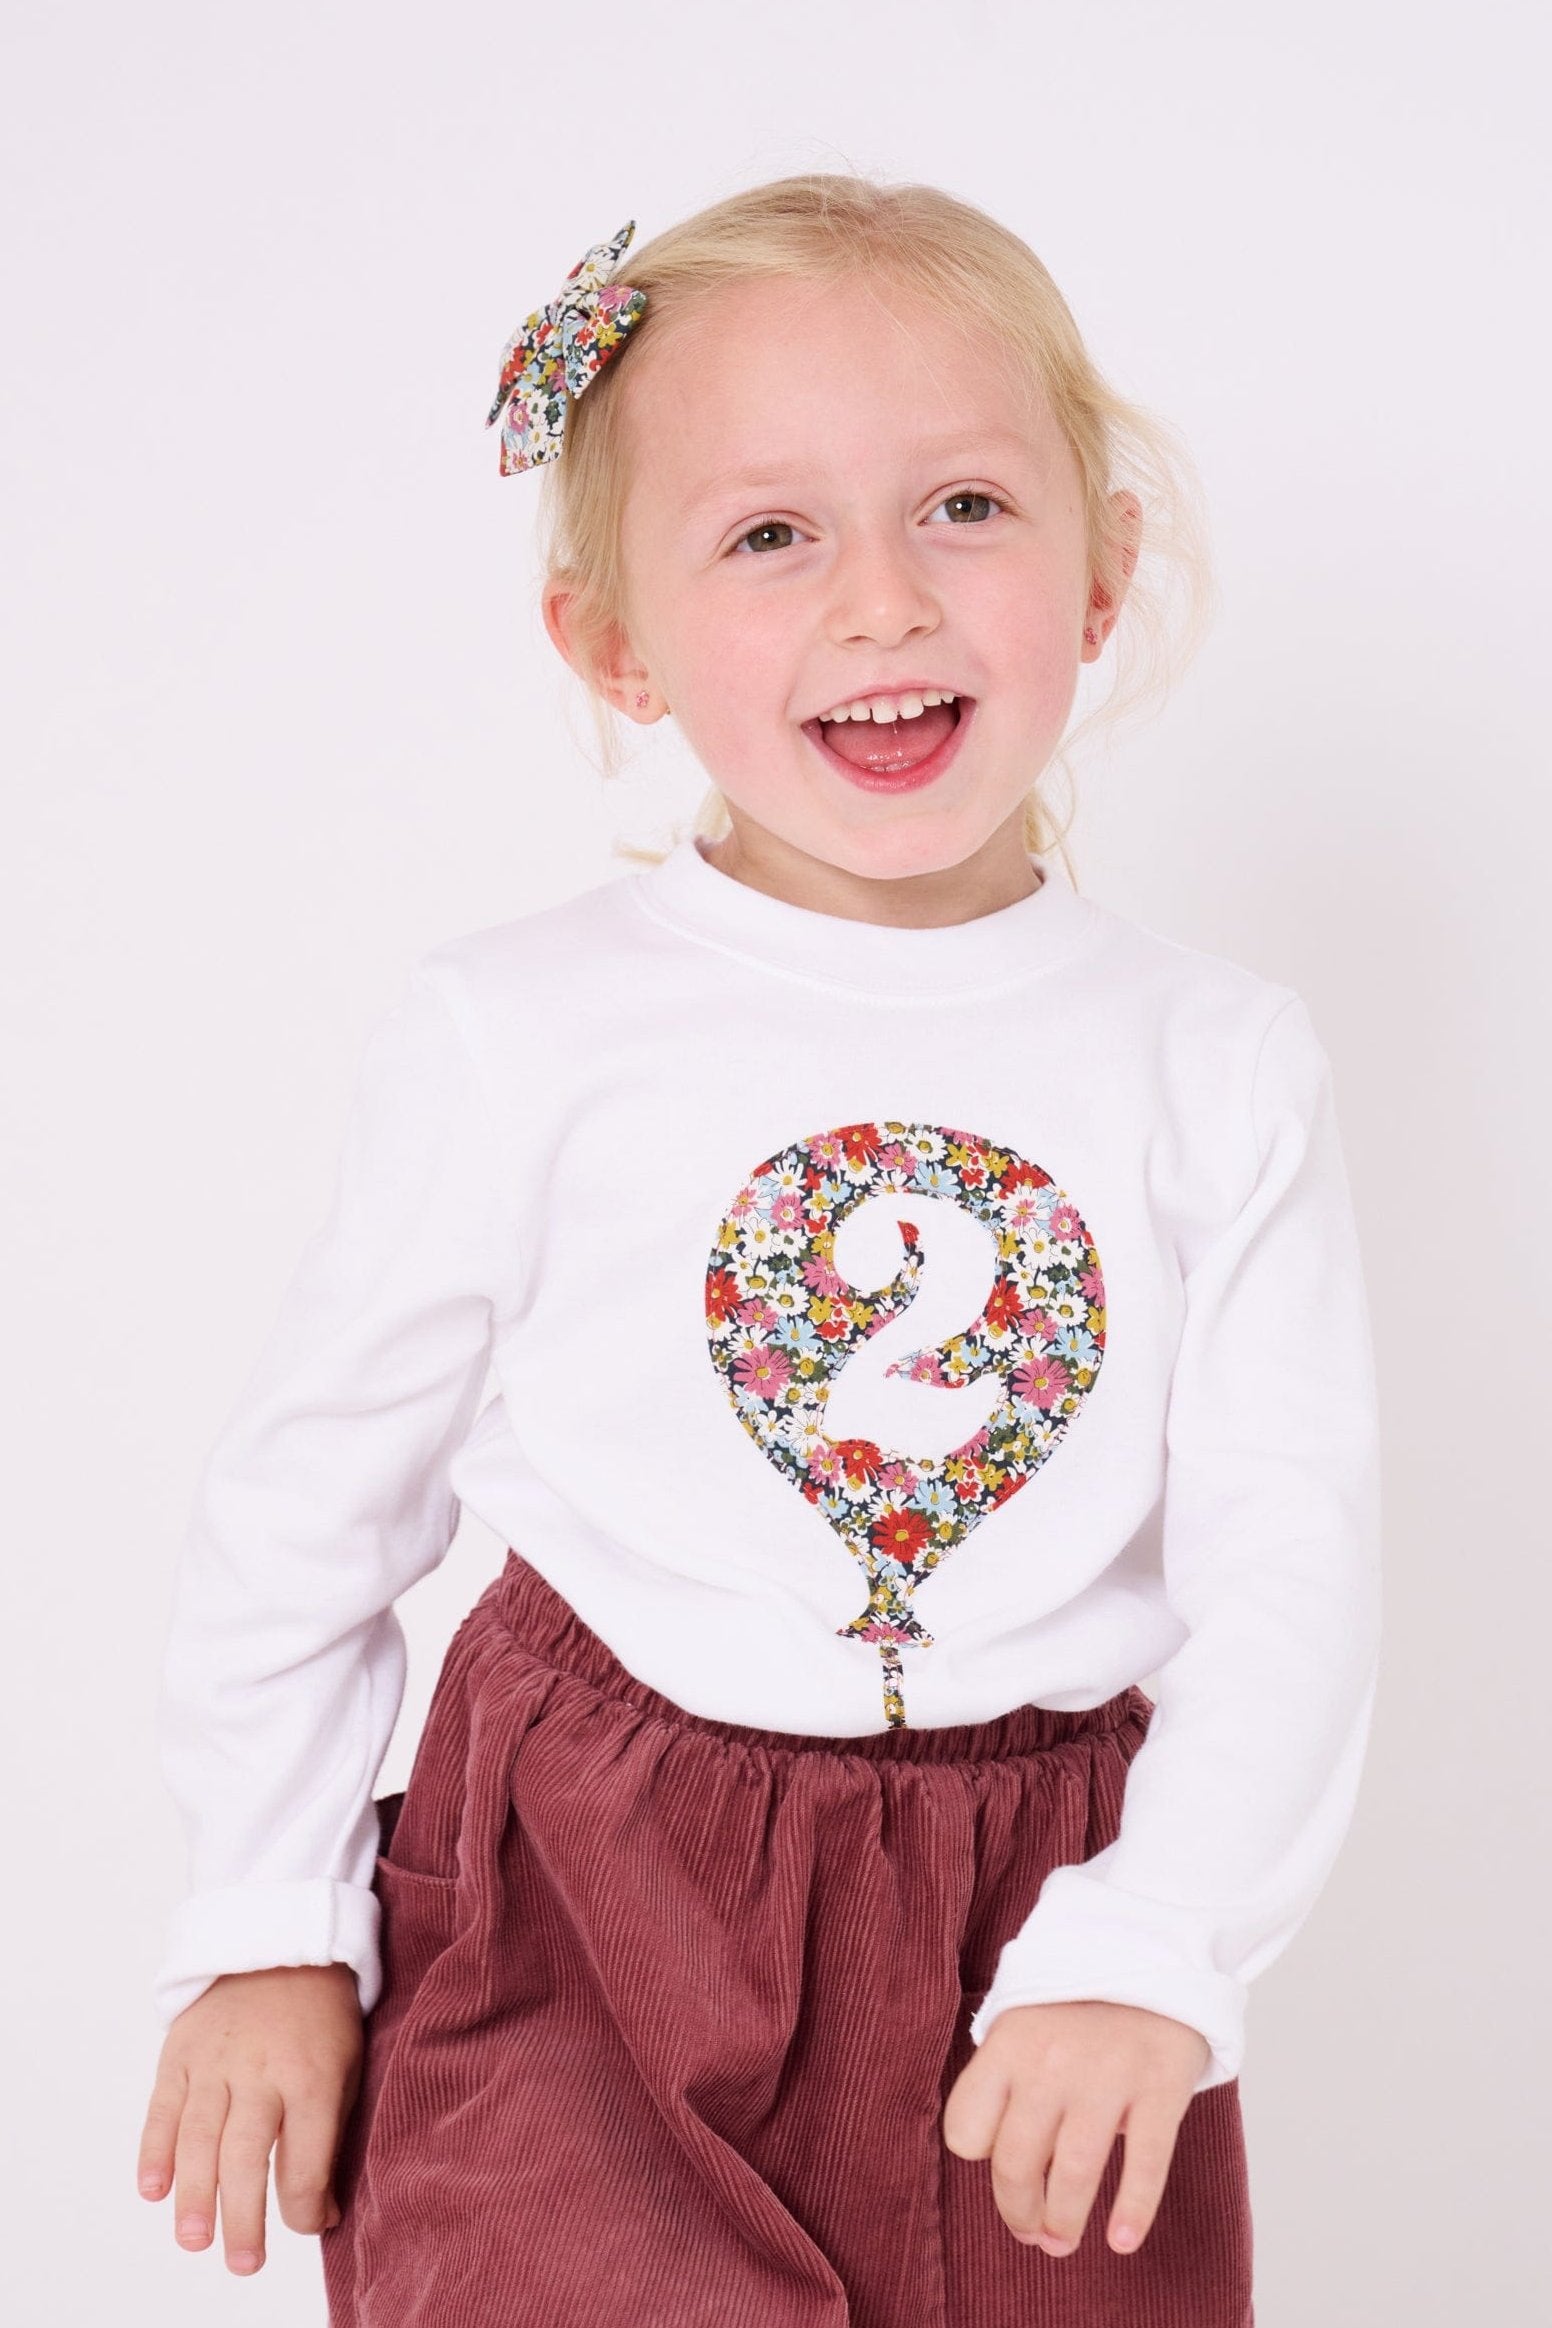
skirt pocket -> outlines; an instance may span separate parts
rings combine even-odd
[[[417,1988],[432,1963],[455,1938],[458,1926],[457,1877],[428,1874],[401,1866],[389,1856],[378,1854],[373,1880],[381,1911],[380,1945],[385,1979],[379,2007],[392,1995],[399,2000]]]
[[[384,1977],[378,2010],[392,1998],[397,2002],[416,1988],[431,1963],[451,1941],[456,1931],[457,1875],[424,1871],[400,1862],[393,1854],[393,1842],[405,1798],[404,1789],[376,1799],[380,1839],[373,1880],[381,1911],[380,1946]]]

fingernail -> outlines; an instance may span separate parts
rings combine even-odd
[[[250,2250],[237,2250],[228,2256],[228,2267],[235,2272],[248,2273],[258,2268],[261,2258],[258,2252]]]
[[[177,2227],[177,2238],[182,2241],[199,2241],[209,2236],[209,2226],[204,2219],[193,2216],[185,2216],[179,2220]]]
[[[1129,2248],[1136,2243],[1137,2233],[1134,2227],[1128,2224],[1123,2224],[1115,2227],[1112,2233],[1112,2244],[1117,2248]]]
[[[141,2176],[139,2183],[139,2191],[145,2195],[159,2195],[165,2186],[162,2176],[152,2171]]]

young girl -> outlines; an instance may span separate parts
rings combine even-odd
[[[168,2028],[139,2162],[189,2248],[212,2244],[218,2194],[228,2267],[261,2263],[270,2146],[282,2219],[321,2238],[336,2328],[1099,2328],[1246,2328],[1252,2238],[1238,2085],[1247,1984],[1290,1942],[1330,1870],[1353,1808],[1374,1694],[1379,1618],[1376,1408],[1364,1287],[1326,1057],[1298,992],[1107,910],[1063,877],[1037,781],[1057,757],[1082,667],[1137,625],[1143,671],[1193,533],[1167,435],[1103,384],[1049,275],[1018,236],[939,190],[815,175],[736,194],[622,260],[632,228],[595,247],[510,346],[498,390],[503,472],[547,464],[547,629],[606,716],[676,721],[718,790],[669,852],[562,904],[444,942],[418,962],[367,1047],[331,1213],[305,1251],[262,1360],[208,1460],[180,1570],[162,1703],[166,1767],[194,1852],[156,1995]],[[442,1559],[466,1503],[510,1549],[449,1647],[405,1792],[372,1798],[405,1679],[396,1598]]]

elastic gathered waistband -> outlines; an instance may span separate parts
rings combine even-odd
[[[824,1752],[890,1761],[931,1762],[998,1760],[1033,1753],[1135,1723],[1145,1728],[1152,1701],[1135,1684],[1096,1706],[1066,1710],[1023,1704],[986,1721],[914,1728],[906,1724],[857,1735],[833,1736],[755,1727],[694,1713],[634,1675],[539,1570],[513,1547],[509,1548],[504,1566],[481,1600],[525,1653],[652,1717],[728,1744],[775,1753]]]

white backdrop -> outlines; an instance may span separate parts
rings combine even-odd
[[[271,2220],[269,2262],[251,2284],[173,2245],[170,2207],[135,2194],[135,2147],[160,2039],[147,1990],[182,1874],[181,1842],[155,1766],[151,1722],[171,1572],[195,1475],[324,1202],[363,1034],[423,948],[609,877],[614,835],[658,836],[702,789],[664,722],[614,792],[587,765],[588,723],[534,604],[533,480],[501,479],[486,414],[505,337],[588,247],[634,216],[639,240],[737,185],[811,166],[930,178],[1000,214],[1044,256],[1116,384],[1184,429],[1210,494],[1224,611],[1163,717],[1087,767],[1073,847],[1081,885],[1120,910],[1299,988],[1330,1051],[1368,1263],[1387,1429],[1388,1654],[1365,1790],[1346,1853],[1310,1924],[1254,1991],[1243,2091],[1251,2153],[1261,2328],[1528,2319],[1546,2279],[1546,1441],[1548,932],[1543,684],[1548,489],[1544,17],[1537,7],[1308,0],[1300,8],[793,1],[777,12],[678,0],[663,20],[612,1],[541,15],[486,5],[6,5],[3,37],[5,888],[8,1522],[3,1643],[12,1911],[4,1919],[7,2277],[26,2323],[322,2322],[317,2246]],[[444,1643],[502,1554],[470,1522],[443,1568],[405,1600],[412,1684],[379,1790],[402,1783]]]

